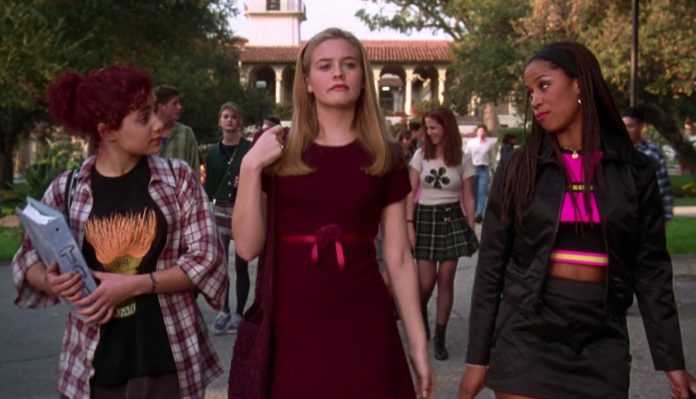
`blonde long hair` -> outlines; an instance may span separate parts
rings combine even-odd
[[[271,170],[278,175],[304,175],[315,171],[302,160],[302,155],[318,136],[320,128],[313,94],[308,91],[305,78],[309,73],[313,54],[318,45],[328,40],[343,39],[359,51],[363,73],[363,89],[356,103],[353,125],[358,140],[374,158],[372,164],[364,168],[365,172],[371,175],[380,176],[388,172],[395,161],[378,103],[371,66],[364,48],[358,39],[352,34],[338,28],[329,28],[313,36],[304,46],[297,57],[293,88],[293,99],[294,107],[291,130],[285,142],[285,149],[281,158]]]

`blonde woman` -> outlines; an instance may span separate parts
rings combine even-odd
[[[218,125],[222,136],[220,141],[209,148],[206,158],[206,176],[204,186],[209,199],[213,202],[213,209],[218,230],[225,252],[225,266],[229,258],[228,253],[231,238],[231,222],[236,196],[241,160],[251,147],[251,142],[241,137],[240,132],[242,128],[242,114],[239,106],[232,102],[226,102],[220,106],[218,118]],[[235,312],[231,313],[229,303],[229,289],[226,295],[222,310],[217,315],[211,329],[214,334],[236,333],[241,319],[241,315],[247,302],[250,286],[250,280],[248,268],[248,262],[240,257],[235,252],[235,279],[236,307]]]
[[[433,397],[433,383],[420,311],[417,277],[409,247],[405,216],[405,200],[410,188],[407,171],[397,148],[391,145],[385,133],[378,107],[370,66],[362,44],[351,33],[332,28],[316,34],[304,47],[298,57],[294,85],[294,112],[291,132],[284,139],[281,127],[274,127],[262,135],[243,160],[233,224],[239,255],[250,260],[261,253],[264,267],[272,267],[274,278],[270,292],[262,291],[261,296],[267,298],[263,314],[272,313],[271,380],[256,383],[264,386],[248,387],[249,373],[236,373],[235,362],[243,362],[242,355],[254,356],[255,351],[244,347],[246,339],[238,340],[230,378],[230,398],[248,398],[251,390],[267,391],[271,398],[321,397],[339,398],[412,398],[416,395],[394,318],[391,299],[377,266],[374,242],[380,223],[384,236],[384,255],[409,343],[410,356],[419,381],[418,396]],[[264,208],[264,191],[276,199]],[[242,321],[241,335],[247,322],[254,323],[254,313]],[[271,214],[268,225],[262,222]]]

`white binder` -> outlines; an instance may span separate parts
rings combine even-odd
[[[33,245],[46,268],[56,260],[61,274],[75,272],[81,276],[84,284],[82,291],[83,298],[96,290],[96,284],[83,256],[82,252],[66,222],[64,215],[59,211],[28,196],[26,208],[16,210]],[[65,301],[71,308],[75,309],[69,302]]]

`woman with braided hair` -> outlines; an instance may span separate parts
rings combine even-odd
[[[564,42],[547,45],[530,58],[523,74],[529,103],[535,115],[530,138],[497,172],[485,216],[471,306],[467,367],[460,384],[460,398],[472,398],[486,385],[495,391],[497,398],[628,398],[630,360],[626,313],[636,295],[656,370],[666,371],[674,398],[689,398],[689,392],[696,393],[696,380],[685,369],[679,323],[672,285],[672,266],[665,242],[664,218],[653,162],[634,149],[594,55],[581,44]]]

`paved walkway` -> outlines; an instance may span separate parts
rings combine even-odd
[[[676,206],[678,207],[674,207],[673,211],[675,216],[679,216],[696,217],[696,206]]]
[[[13,304],[15,293],[9,264],[0,262],[0,385],[2,398],[45,399],[57,397],[55,389],[59,349],[63,333],[66,307],[61,305],[46,309],[24,310],[16,308]],[[476,258],[464,258],[459,262],[456,280],[455,303],[448,331],[448,347],[451,358],[444,362],[433,361],[437,377],[437,398],[447,399],[456,398],[458,382],[465,365],[465,357],[471,289]],[[643,399],[669,397],[666,379],[663,374],[654,371],[638,311],[633,307],[628,313],[628,323],[631,340],[631,351],[633,356],[630,397]],[[692,371],[696,371],[696,317],[696,256],[675,256],[673,260],[675,273],[674,284],[679,304],[687,365]],[[226,399],[227,375],[235,336],[231,335],[213,336],[213,343],[226,372],[210,385],[206,393],[206,399]],[[216,313],[201,300],[200,306],[207,322],[211,323]],[[487,399],[493,398],[491,391],[484,391],[478,398]],[[430,315],[434,315],[434,297],[431,303]],[[251,268],[253,279],[255,266],[252,262]],[[233,266],[230,270],[234,276]]]

